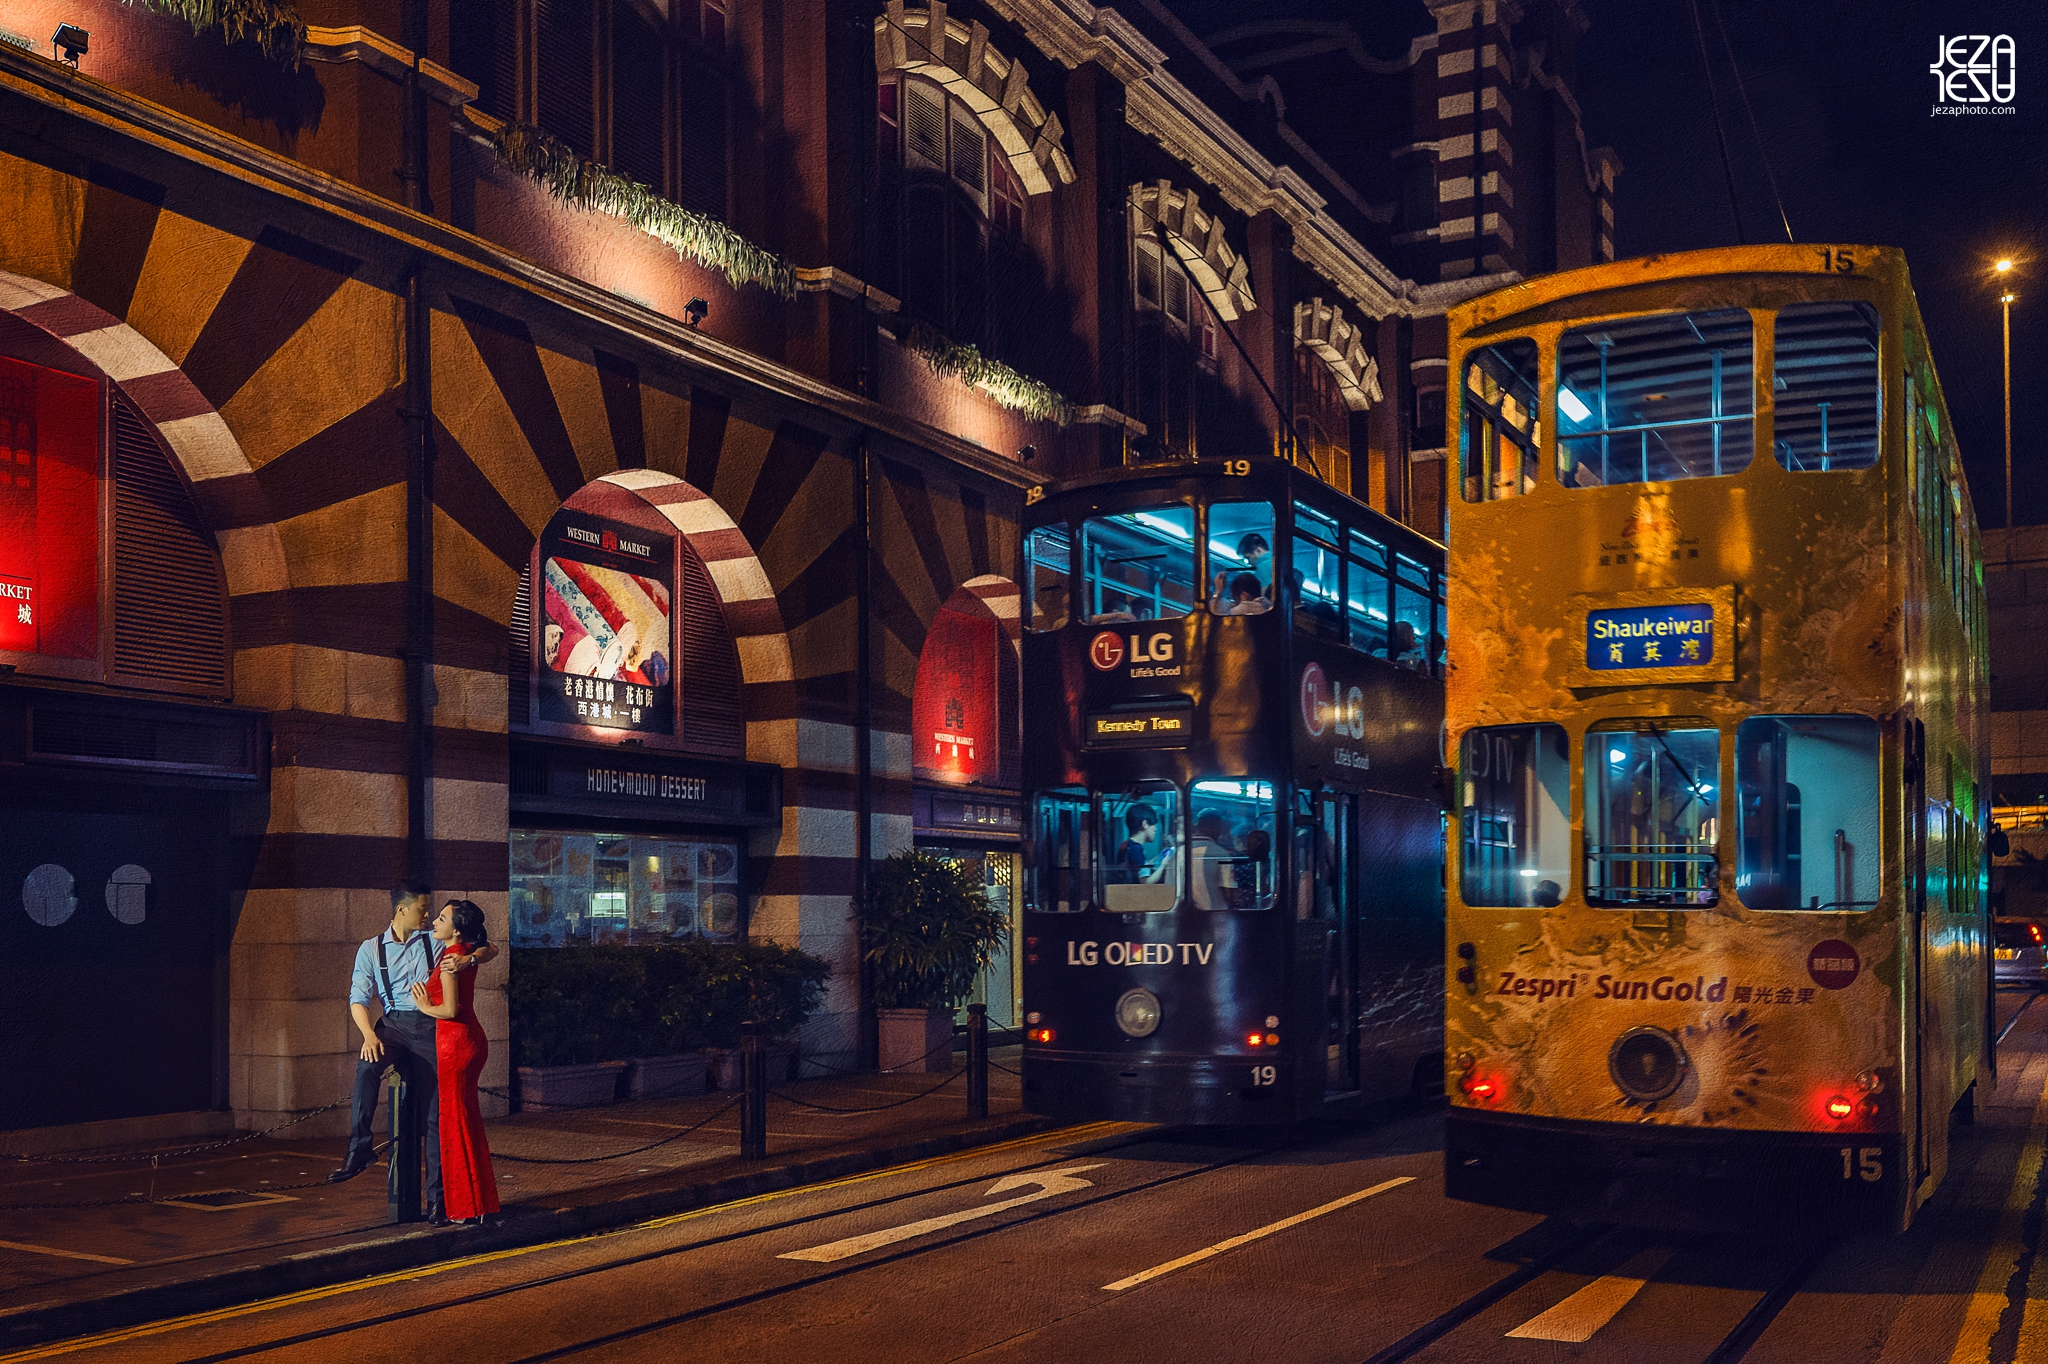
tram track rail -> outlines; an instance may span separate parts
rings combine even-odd
[[[206,1354],[184,1356],[184,1364],[221,1364],[429,1317],[524,1292],[543,1289],[676,1256],[937,1194],[1057,1166],[1076,1158],[1072,1154],[1038,1161],[995,1175],[983,1174],[892,1194],[843,1207],[826,1209],[678,1244],[630,1254],[443,1299]],[[795,1293],[1003,1231],[1182,1182],[1284,1150],[1315,1147],[1345,1136],[1342,1132],[1301,1140],[1283,1140],[1241,1150],[1227,1157],[1122,1188],[1054,1206],[780,1284],[765,1287],[507,1362],[529,1364],[569,1357]],[[1087,1154],[1099,1154],[1173,1138],[1181,1129],[1164,1127],[1106,1139]],[[602,1234],[612,1237],[660,1228],[642,1226]],[[704,1216],[723,1210],[711,1207],[684,1216]],[[75,1348],[90,1348],[88,1341],[63,1342]],[[175,1323],[157,1323],[158,1330],[179,1329]],[[214,1323],[193,1322],[195,1328]]]

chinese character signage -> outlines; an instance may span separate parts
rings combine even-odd
[[[1710,603],[1595,610],[1587,614],[1587,667],[1595,671],[1697,667],[1712,662],[1715,652],[1715,611]]]
[[[91,661],[98,658],[101,389],[96,381],[9,359],[0,359],[0,652]]]
[[[539,563],[540,648],[539,711],[542,720],[607,729],[667,734],[673,731],[673,538],[579,512],[565,511],[556,517],[541,541]]]
[[[1577,627],[1567,626],[1569,684],[1579,686],[1661,685],[1734,680],[1737,654],[1734,586],[1655,589],[1573,597]]]
[[[993,784],[999,777],[998,649],[1003,648],[999,624],[992,615],[966,613],[949,606],[937,612],[919,659],[912,698],[913,764],[917,778],[952,783]]]

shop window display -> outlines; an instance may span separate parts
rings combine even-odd
[[[558,947],[584,943],[646,945],[695,939],[734,941],[741,935],[740,850],[736,841],[653,835],[514,829],[511,840],[511,943],[520,947]]]

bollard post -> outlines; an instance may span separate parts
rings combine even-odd
[[[972,1004],[967,1007],[967,1105],[969,1119],[985,1119],[988,1115],[988,1028],[985,1004]]]
[[[741,1157],[747,1160],[765,1160],[766,1152],[765,1109],[767,1086],[765,1056],[757,1028],[750,1023],[743,1029],[741,1046],[742,1089],[741,1112]]]
[[[387,1188],[389,1223],[396,1224],[422,1221],[422,1115],[418,1112],[414,1094],[394,1066],[390,1074],[389,1105],[390,1142]]]

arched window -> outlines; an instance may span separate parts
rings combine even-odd
[[[885,223],[885,235],[893,235],[897,284],[909,318],[937,328],[956,342],[994,349],[986,315],[992,274],[1002,275],[1000,260],[992,267],[991,257],[1014,254],[1026,226],[1026,192],[1016,173],[970,105],[935,82],[898,74],[880,81],[877,88],[877,144],[887,195],[897,211]]]

